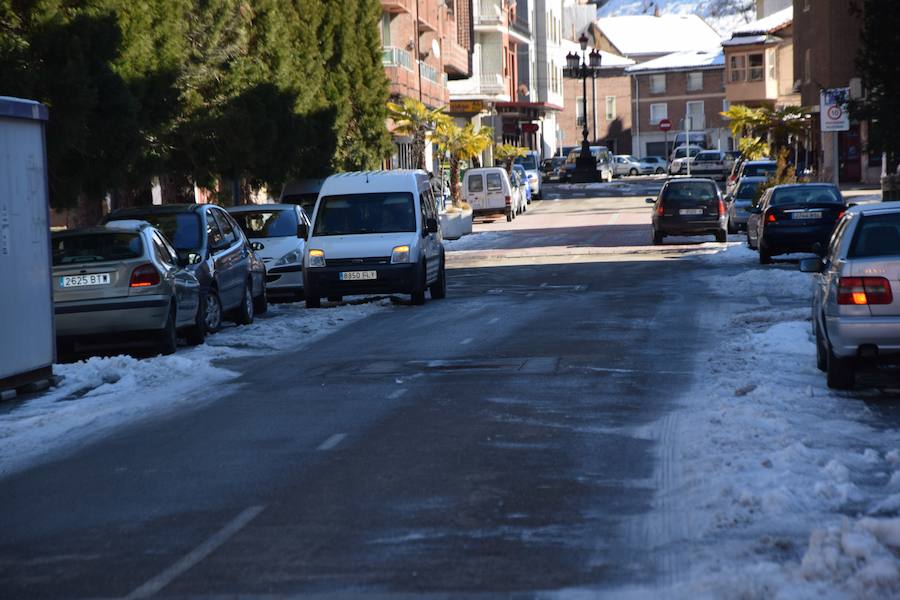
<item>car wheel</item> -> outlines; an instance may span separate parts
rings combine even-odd
[[[737,233],[737,229],[734,225],[730,217],[727,221],[727,231],[729,234],[733,234]]]
[[[826,350],[819,327],[815,325],[815,318],[814,321],[814,326],[816,330],[816,359],[817,367],[820,371],[827,372],[827,355]]]
[[[506,214],[506,220],[507,222],[511,222],[513,219],[513,215],[512,210],[508,210]]]
[[[261,294],[254,298],[253,305],[253,310],[255,315],[263,315],[267,313],[268,307],[267,287],[263,281]]]
[[[221,329],[222,323],[222,305],[216,289],[209,289],[206,295],[204,317],[207,333],[216,333]]]
[[[412,292],[411,295],[411,302],[415,305],[423,305],[425,302],[425,295],[427,287],[427,279],[425,266],[423,263],[420,269],[420,281]]]
[[[665,173],[665,170],[661,168],[658,168],[655,170],[655,174],[660,175]]]
[[[637,176],[638,174],[638,170],[634,168],[632,168],[631,170],[630,168],[629,175],[632,176]]]
[[[826,376],[827,384],[829,388],[843,390],[852,389],[855,383],[855,360],[851,358],[837,358],[829,347],[827,355]]]
[[[205,295],[201,294],[198,302],[198,306],[193,325],[189,326],[185,331],[185,336],[189,345],[194,346],[204,343],[207,330],[206,321],[206,299]]]
[[[446,279],[445,262],[442,256],[439,271],[438,279],[428,288],[432,299],[442,299],[446,297],[447,288]]]
[[[161,355],[170,355],[176,352],[177,348],[177,338],[175,308],[173,306],[169,311],[165,327],[158,334],[157,349]]]
[[[752,242],[750,235],[749,228],[746,231],[747,235],[746,239],[748,248],[755,250],[756,248]]]
[[[726,229],[721,229],[715,233],[715,238],[717,243],[727,243],[727,233]]]
[[[764,243],[760,242],[758,244],[759,260],[760,264],[771,264],[772,262],[770,251]]]
[[[234,319],[237,324],[244,325],[252,324],[254,317],[254,303],[252,295],[252,288],[249,282],[245,285],[243,297],[240,304],[236,311],[235,319]]]
[[[654,245],[661,245],[665,237],[664,233],[653,229],[652,240]]]

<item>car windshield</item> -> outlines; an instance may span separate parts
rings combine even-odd
[[[892,213],[883,215],[863,216],[854,236],[848,256],[852,258],[862,258],[882,256],[900,256],[900,213]]]
[[[170,213],[157,213],[135,214],[131,213],[121,216],[122,219],[134,219],[147,221],[162,232],[176,250],[181,254],[185,252],[198,250],[202,245],[200,216],[193,212],[184,212],[178,213],[172,212]]]
[[[54,236],[52,243],[52,264],[56,266],[95,262],[130,260],[143,256],[143,244],[139,233],[122,233],[95,233],[76,235],[68,235]]]
[[[416,223],[414,202],[412,194],[408,192],[380,192],[375,193],[326,196],[321,198],[313,234],[323,236],[405,232],[416,232]]]
[[[841,203],[842,200],[839,194],[831,187],[815,186],[798,186],[773,191],[771,205],[776,206],[780,205],[797,204]]]
[[[693,181],[695,182],[680,182],[667,186],[663,195],[663,201],[675,203],[697,201],[697,200],[708,201],[716,198],[717,190],[715,184],[711,182]]]
[[[298,220],[295,211],[291,210],[268,211],[264,210],[249,212],[240,212],[232,213],[232,217],[236,220],[248,238],[293,237],[297,235]]]
[[[776,167],[776,163],[755,163],[757,164],[747,163],[744,169],[743,175],[751,177],[766,177],[775,173]]]
[[[687,148],[677,148],[675,151],[675,158],[685,158],[687,152]],[[698,148],[690,148],[690,157],[695,157],[702,151]]]
[[[627,161],[632,162],[640,162],[636,157],[629,155],[628,155],[624,157]]]
[[[533,170],[537,169],[536,158],[534,155],[529,155],[524,157],[517,157],[514,162],[515,165],[520,165],[524,168],[528,170]]]
[[[720,159],[720,155],[715,152],[700,152],[696,157],[696,161],[715,161]]]
[[[751,200],[755,197],[761,183],[761,181],[746,181],[741,183],[735,195],[735,198],[745,200]]]

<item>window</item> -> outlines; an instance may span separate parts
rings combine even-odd
[[[749,75],[749,81],[761,81],[764,77],[764,55],[761,53],[756,53],[748,55]]]
[[[735,55],[730,57],[729,66],[730,64],[730,80],[732,83],[741,82],[746,79],[746,57],[743,55]]]
[[[52,244],[52,261],[54,266],[95,262],[126,260],[142,257],[143,253],[143,246],[140,236],[134,233],[101,233],[99,234],[86,234],[54,236]]]
[[[468,192],[473,193],[479,193],[484,191],[484,178],[480,175],[470,175],[468,181]]]
[[[503,188],[501,175],[498,173],[488,173],[486,177],[487,181],[487,190],[490,192],[502,191]]]
[[[223,244],[223,236],[212,214],[208,212],[207,217],[207,239],[208,247],[212,250],[221,248]]]
[[[650,75],[650,90],[651,94],[660,94],[665,93],[666,89],[666,74],[660,74],[656,75]]]
[[[687,91],[699,91],[703,89],[703,72],[691,72],[687,74]]]
[[[607,96],[605,100],[605,116],[607,121],[613,121],[616,117],[616,96]]]
[[[391,15],[388,13],[383,13],[382,18],[381,28],[382,40],[382,45],[385,47],[389,47],[391,44]]]
[[[727,112],[730,108],[730,101],[726,99],[723,99],[722,104],[722,112]]]
[[[226,214],[222,211],[214,208],[212,212],[213,213],[222,233],[223,245],[230,246],[239,240],[234,230]]]
[[[296,237],[298,224],[296,212],[288,210],[273,211],[269,210],[260,210],[258,211],[233,213],[238,224],[248,238],[291,237]]]
[[[767,49],[767,56],[766,60],[767,66],[767,75],[768,79],[772,80],[776,79],[777,72],[776,67],[777,56],[775,48]]]
[[[576,125],[581,126],[585,126],[584,103],[584,97],[576,97]]]
[[[690,120],[689,127],[687,127],[691,130],[705,129],[705,106],[704,101],[692,101],[687,102],[686,113]]]
[[[154,233],[152,235],[152,240],[154,252],[158,260],[164,264],[173,267],[177,265],[177,256],[173,250],[162,240],[158,234]]]
[[[650,105],[650,123],[655,125],[659,123],[662,119],[668,118],[667,103],[654,103]]]

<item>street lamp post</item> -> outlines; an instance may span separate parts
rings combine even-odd
[[[597,162],[591,151],[589,139],[586,80],[589,76],[593,80],[601,65],[601,53],[594,48],[586,57],[583,53],[587,51],[588,38],[583,32],[579,39],[582,52],[582,57],[575,53],[568,53],[566,57],[566,66],[564,70],[564,76],[569,78],[582,80],[583,88],[583,121],[581,150],[577,159],[571,178],[573,182],[592,182],[597,180]]]

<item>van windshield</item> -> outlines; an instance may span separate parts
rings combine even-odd
[[[416,232],[416,224],[414,200],[412,194],[407,192],[382,192],[376,193],[325,196],[320,199],[313,235],[325,236],[405,232]]]
[[[520,165],[527,170],[537,170],[537,164],[535,155],[528,155],[524,157],[519,157],[515,158],[514,164]]]

